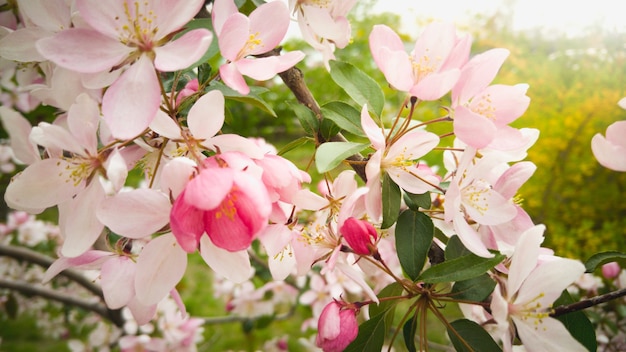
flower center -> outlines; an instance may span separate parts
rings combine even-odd
[[[126,23],[121,23],[121,27],[117,29],[119,36],[119,41],[124,44],[132,47],[136,47],[142,51],[151,51],[154,45],[153,39],[159,29],[155,25],[157,16],[149,6],[149,1],[140,2],[135,0],[132,9],[128,2],[124,2],[124,8],[126,19]],[[120,21],[120,17],[116,15],[115,20]]]

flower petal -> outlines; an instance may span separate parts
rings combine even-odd
[[[514,316],[512,317],[521,340],[526,350],[531,351],[559,352],[563,351],[574,352],[584,352],[589,351],[575,339],[571,335],[561,322],[553,318],[543,318],[538,326],[533,323],[537,320],[525,318],[519,318]]]
[[[254,272],[250,264],[249,256],[246,250],[244,250],[233,252],[215,246],[207,236],[203,236],[200,240],[200,253],[205,262],[218,274],[235,283],[242,283],[251,278]]]
[[[19,113],[4,106],[0,106],[0,120],[5,130],[9,135],[11,142],[11,147],[16,158],[21,162],[27,164],[31,164],[40,160],[40,155],[37,147],[34,143],[30,141],[29,137],[32,127],[29,121]]]
[[[101,284],[105,302],[110,309],[118,309],[123,307],[129,303],[135,296],[134,283],[136,264],[129,257],[123,256],[113,256],[102,265],[100,274],[101,278]]]
[[[117,195],[105,199],[100,205],[97,210],[98,219],[114,232],[122,236],[134,239],[139,239],[151,235],[164,227],[169,221],[171,205],[169,200],[162,192],[150,189],[136,189],[131,191],[118,193]]]
[[[113,136],[122,140],[133,139],[145,130],[153,120],[159,108],[161,101],[159,83],[156,76],[152,62],[146,56],[142,56],[138,61],[131,65],[105,93],[102,103],[102,111],[104,118]]]
[[[163,46],[154,47],[153,51],[156,54],[154,64],[156,69],[163,72],[171,72],[184,69],[190,66],[200,59],[209,48],[212,38],[212,33],[206,29],[196,29],[188,32],[179,38]],[[171,18],[176,16],[167,16]]]
[[[166,297],[170,291],[174,288],[184,275],[187,265],[187,253],[181,249],[173,235],[170,233],[158,237],[149,242],[143,249],[137,259],[137,265],[134,285],[138,300],[145,305],[149,305],[156,304]]]
[[[95,212],[95,208],[105,198],[104,189],[96,177],[88,186],[73,199],[65,203],[59,204],[59,224],[61,232],[65,239],[61,251],[62,255],[66,257],[75,257],[80,255],[87,251],[95,242],[101,234],[104,226],[97,218]]]
[[[223,94],[217,90],[213,90],[199,98],[190,109],[187,118],[188,126],[195,139],[208,139],[214,136],[219,132],[223,125],[225,116],[224,109],[225,100]]]

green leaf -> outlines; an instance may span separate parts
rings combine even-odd
[[[573,337],[590,351],[596,351],[598,346],[594,327],[586,315],[581,311],[576,311],[556,317],[559,321],[561,321]],[[564,290],[559,298],[554,302],[553,307],[570,304],[575,302],[567,290]]]
[[[621,259],[626,259],[626,253],[619,252],[615,251],[608,251],[606,252],[597,253],[593,255],[586,261],[585,265],[587,273],[593,273],[598,266]]]
[[[401,265],[408,277],[414,280],[418,277],[425,263],[430,246],[433,238],[434,230],[434,226],[430,217],[420,212],[416,212],[409,209],[402,212],[398,218],[395,230],[396,246],[399,259]]]
[[[496,283],[487,273],[474,278],[455,282],[451,291],[453,299],[457,299],[480,302],[484,301],[494,290]]]
[[[371,303],[369,306],[369,313],[370,317],[385,313],[390,309],[397,304],[398,300],[390,300],[388,301],[383,301],[376,305]],[[384,288],[378,293],[377,298],[394,297],[402,295],[404,289],[399,283],[393,282]]]
[[[450,323],[450,327],[448,327],[448,335],[456,350],[460,352],[472,352],[476,351],[483,352],[501,352],[502,350],[489,334],[478,324],[472,321],[465,319],[461,319]]]
[[[315,114],[308,108],[301,104],[289,104],[293,110],[301,125],[307,135],[316,138],[319,127],[319,120]]]
[[[492,258],[485,258],[477,256],[473,254],[469,254],[455,259],[447,260],[442,263],[431,267],[424,271],[417,280],[429,283],[453,282],[465,280],[480,276],[504,260],[506,256],[501,254],[497,254]]]
[[[332,121],[342,129],[357,136],[367,137],[366,136],[361,126],[360,119],[360,112],[349,104],[338,101],[333,101],[322,106],[321,111],[324,118]]]
[[[343,160],[352,155],[360,152],[369,146],[369,144],[346,142],[326,142],[319,146],[316,152],[316,166],[319,173],[327,172],[338,166]]]
[[[268,89],[263,87],[256,87],[254,86],[250,87],[250,93],[247,95],[243,95],[229,87],[220,82],[213,81],[210,85],[206,91],[217,90],[222,92],[225,98],[232,100],[239,101],[256,107],[266,112],[275,118],[277,116],[271,106],[260,97],[260,95],[268,91]]]
[[[445,256],[446,260],[449,260],[461,257],[467,255],[472,254],[462,243],[460,239],[457,235],[453,235],[447,242],[445,252]]]
[[[385,314],[380,314],[373,317],[360,325],[358,334],[355,340],[351,344],[347,346],[344,352],[381,352],[384,342],[386,329],[385,318]]]
[[[327,141],[331,139],[331,137],[335,136],[336,135],[341,131],[340,127],[335,124],[332,120],[323,118],[320,122],[320,134],[322,138]]]
[[[309,137],[304,136],[292,141],[286,145],[281,148],[277,153],[277,154],[282,156],[290,151],[298,148],[308,143],[313,142],[313,140]]]
[[[380,116],[384,106],[384,96],[380,87],[376,81],[362,71],[351,64],[339,61],[330,61],[330,65],[331,69],[330,73],[331,77],[357,104],[362,105],[367,104],[369,110]]]
[[[431,205],[431,198],[430,191],[422,194],[413,194],[406,192],[403,195],[404,200],[408,208],[417,212],[419,208],[426,209],[430,209]]]
[[[415,314],[412,319],[408,320],[403,327],[403,335],[404,339],[408,352],[417,352],[415,344],[415,338],[417,327],[417,317]]]
[[[382,212],[383,218],[381,226],[382,229],[386,229],[392,226],[397,220],[399,216],[401,203],[401,191],[399,186],[391,179],[387,173],[385,172],[382,183]]]

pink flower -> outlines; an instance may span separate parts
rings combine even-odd
[[[351,216],[350,218],[346,219],[340,229],[340,232],[352,250],[356,253],[362,255],[374,255],[377,253],[376,242],[378,235],[372,224],[366,221],[357,219]]]
[[[215,246],[234,252],[246,249],[261,230],[265,229],[272,207],[268,192],[260,178],[249,171],[255,166],[250,159],[238,153],[224,153],[206,159],[198,175],[189,182],[183,191],[174,202],[170,216],[171,228],[178,242],[185,251],[192,252],[196,250],[205,231]]]
[[[456,36],[455,27],[451,24],[433,22],[427,26],[415,45],[410,55],[406,53],[404,45],[398,35],[390,28],[384,25],[375,25],[369,37],[371,53],[377,65],[387,80],[395,89],[406,92],[422,100],[437,100],[450,91],[460,77],[460,67],[467,62],[472,39],[468,36],[460,39]]]
[[[621,270],[620,265],[616,262],[611,262],[609,263],[603,264],[601,269],[602,271],[602,275],[607,279],[612,279],[616,278],[619,274]]]
[[[76,7],[83,19],[91,27],[66,29],[53,36],[42,39],[37,42],[37,49],[46,58],[60,66],[79,72],[88,73],[97,73],[130,64],[129,68],[108,88],[103,98],[102,109],[104,118],[114,137],[122,139],[132,138],[143,132],[154,117],[161,103],[159,83],[155,71],[170,72],[186,68],[199,59],[207,50],[212,38],[211,32],[206,29],[197,29],[189,31],[174,41],[170,41],[170,36],[181,29],[203,6],[203,0],[145,1],[140,3],[127,0],[119,0],[108,2],[93,0],[76,0]]]
[[[239,12],[233,0],[215,0],[212,15],[214,28],[218,36],[218,41],[221,53],[228,62],[219,67],[220,76],[224,83],[244,95],[249,93],[250,89],[244,80],[243,75],[248,76],[256,80],[267,80],[288,69],[304,58],[304,54],[299,51],[291,52],[285,55],[251,59],[247,56],[267,53],[276,47],[284,37],[289,25],[289,12],[287,7],[283,2],[277,1],[267,3],[258,7],[247,17]]]
[[[319,317],[318,326],[318,333],[316,339],[316,345],[321,348],[325,352],[341,352],[355,339],[358,333],[358,325],[356,317],[358,310],[357,308],[341,301],[333,301],[326,306]]]
[[[626,136],[626,121],[619,121],[612,124],[607,128],[605,137],[598,133],[592,138],[591,145],[592,152],[600,164],[605,167],[615,171],[626,172],[626,139],[623,137]]]

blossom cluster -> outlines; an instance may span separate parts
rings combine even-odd
[[[487,326],[491,336],[509,351],[518,340],[529,350],[586,351],[561,322],[551,316],[553,302],[587,270],[580,261],[557,256],[542,245],[545,227],[534,222],[522,207],[517,192],[536,170],[534,163],[524,160],[540,131],[510,126],[529,108],[528,86],[492,83],[510,51],[497,47],[471,57],[472,37],[459,34],[453,24],[435,22],[426,26],[409,53],[399,35],[387,25],[375,25],[368,36],[371,56],[390,86],[407,97],[390,125],[384,123],[386,112],[373,98],[351,93],[358,106],[352,129],[367,139],[367,143],[322,142],[315,130],[317,168],[327,172],[342,161],[333,154],[369,152],[367,157],[352,164],[364,167],[328,175],[313,189],[311,176],[278,153],[269,142],[224,131],[226,99],[251,95],[250,81],[267,81],[299,64],[306,56],[300,50],[280,54],[279,46],[294,14],[305,40],[322,55],[331,75],[337,73],[333,52],[350,44],[350,25],[346,16],[357,0],[313,1],[265,2],[245,16],[232,0],[215,0],[210,7],[212,29],[190,24],[205,4],[202,0],[141,1],[53,0],[17,0],[17,16],[1,17],[0,54],[4,90],[16,93],[2,98],[0,121],[9,134],[14,158],[25,166],[10,182],[3,197],[9,207],[35,215],[56,206],[59,214],[59,257],[41,279],[46,282],[69,268],[96,270],[108,309],[127,309],[138,328],[118,341],[123,350],[189,348],[197,341],[201,321],[187,317],[177,286],[187,271],[189,256],[197,252],[220,280],[216,285],[228,297],[227,308],[234,315],[253,319],[299,303],[311,307],[313,318],[302,327],[318,329],[314,344],[325,351],[342,351],[358,336],[357,316],[364,307],[383,306],[382,291],[399,284],[401,289],[395,299],[447,299],[424,273],[440,264],[426,256],[431,245],[451,256],[455,242],[467,255],[456,259],[480,264],[492,289],[467,312],[467,317]],[[623,125],[617,124],[592,143],[601,164],[623,172]],[[141,335],[141,329],[155,319],[161,326],[176,327],[180,346]],[[422,122],[415,114],[417,105],[448,101],[444,116]],[[55,120],[32,125],[23,115],[41,104],[56,108]],[[251,282],[257,260],[265,260],[273,281],[257,287]],[[199,67],[220,53],[219,67],[206,78]],[[419,227],[431,236],[420,244],[405,235]],[[439,135],[427,129],[431,123],[446,123],[451,133]],[[419,304],[415,314],[436,308]],[[441,168],[424,160],[438,158]],[[443,235],[433,239],[434,228]],[[410,200],[421,196],[417,205]]]

